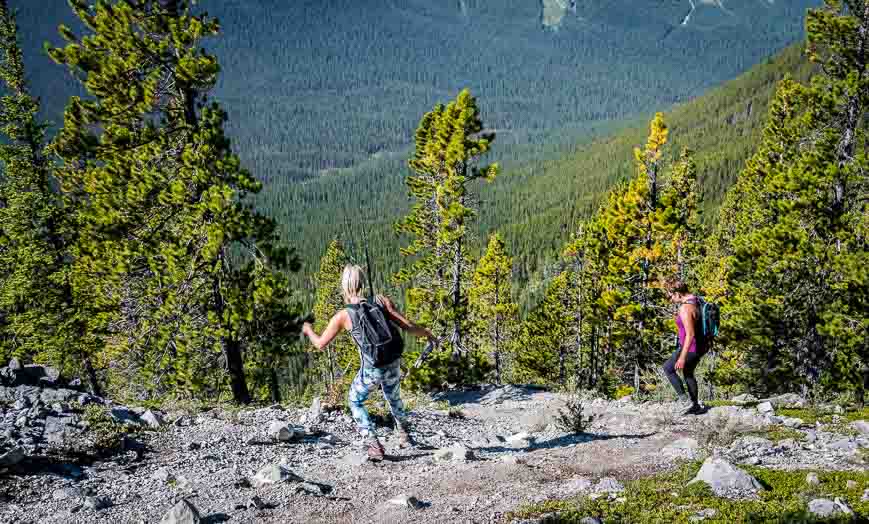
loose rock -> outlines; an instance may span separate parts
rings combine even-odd
[[[820,481],[816,473],[809,473],[806,477],[806,484],[811,485],[819,485]]]
[[[140,418],[148,427],[155,429],[161,427],[163,423],[162,418],[157,414],[150,410],[143,412]]]
[[[293,432],[284,422],[278,421],[274,421],[270,424],[268,432],[271,438],[276,441],[285,442],[292,440],[294,436]]]
[[[467,448],[461,445],[458,445],[447,448],[440,449],[434,453],[434,461],[439,463],[448,462],[465,462],[473,458],[473,453]]]
[[[774,414],[774,410],[773,406],[771,402],[768,401],[758,404],[756,408],[759,413],[763,415],[770,415]]]
[[[593,492],[598,493],[619,493],[623,492],[625,488],[619,481],[611,477],[607,477],[600,480],[592,489]]]
[[[260,487],[281,482],[299,482],[304,479],[296,475],[289,469],[285,466],[281,465],[272,465],[260,469],[254,477],[252,481],[253,486]]]
[[[193,504],[186,500],[181,500],[166,513],[160,522],[163,524],[200,524],[202,520],[197,509]]]
[[[94,497],[88,497],[85,499],[84,506],[85,508],[90,509],[97,511],[108,508],[112,506],[112,502],[110,498],[102,496],[98,496]]]
[[[851,509],[843,502],[838,497],[834,500],[824,499],[815,499],[809,502],[808,507],[809,513],[817,517],[826,518],[838,515],[848,515],[853,513]]]
[[[729,498],[738,498],[754,495],[763,488],[755,478],[721,458],[715,457],[706,458],[697,475],[689,484],[697,482],[706,482],[717,496]]]
[[[405,507],[411,509],[421,509],[423,505],[417,498],[413,496],[404,495],[400,495],[393,498],[388,501],[389,504],[399,506]]]

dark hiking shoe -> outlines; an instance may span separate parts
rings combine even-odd
[[[413,438],[410,434],[410,428],[408,424],[398,424],[396,430],[397,432],[399,448],[403,449],[415,446],[416,443]]]
[[[366,445],[368,458],[373,461],[380,461],[384,460],[385,452],[384,448],[380,442],[376,437],[371,437],[373,438],[369,439]]]
[[[702,414],[706,412],[705,407],[699,404],[694,404],[687,410],[682,415],[698,415]]]

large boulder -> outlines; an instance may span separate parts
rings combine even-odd
[[[200,524],[202,520],[197,509],[193,504],[186,500],[182,500],[176,504],[165,514],[161,520],[161,524]]]
[[[756,406],[757,411],[762,415],[774,415],[774,407],[771,402],[767,401],[766,402],[762,402]]]
[[[141,421],[145,423],[149,427],[153,429],[157,429],[161,427],[163,423],[162,417],[158,414],[150,410],[146,410],[140,417]]]
[[[840,515],[851,515],[853,512],[845,503],[838,498],[834,500],[824,499],[815,499],[809,502],[808,507],[809,513],[814,516],[822,518],[828,518]]]
[[[869,423],[865,420],[857,420],[851,423],[851,427],[855,429],[859,433],[866,436],[869,436]]]
[[[706,459],[695,477],[689,484],[703,482],[709,485],[715,495],[727,498],[742,498],[754,496],[763,489],[760,483],[753,477],[720,457],[711,457]]]

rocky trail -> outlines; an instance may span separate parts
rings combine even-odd
[[[528,387],[490,387],[417,399],[411,415],[417,447],[400,451],[389,427],[380,428],[389,459],[378,464],[367,461],[349,416],[339,411],[324,412],[317,402],[306,410],[277,406],[236,410],[217,408],[196,412],[154,412],[117,406],[55,381],[50,371],[20,368],[0,372],[0,523],[270,522],[321,523],[380,522],[505,522],[505,514],[528,503],[586,495],[620,498],[624,482],[675,467],[681,461],[710,457],[703,469],[728,489],[736,489],[730,479],[741,463],[781,469],[864,470],[863,454],[869,443],[867,423],[860,421],[828,427],[774,414],[780,407],[802,403],[797,396],[782,396],[752,407],[720,406],[701,416],[682,416],[676,404],[588,399],[584,403],[586,413],[596,417],[585,435],[567,435],[554,421],[567,396]],[[135,428],[117,454],[97,461],[59,452],[93,433],[81,413],[81,404],[102,404],[115,422]],[[757,435],[771,428],[785,428],[801,438],[775,442]]]

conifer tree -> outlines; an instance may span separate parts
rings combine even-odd
[[[770,391],[787,389],[795,383],[802,384],[805,393],[817,386],[865,392],[869,298],[867,239],[867,170],[865,116],[869,93],[867,70],[869,38],[869,1],[851,0],[843,2],[827,1],[822,8],[810,10],[807,20],[809,58],[823,67],[807,86],[786,79],[778,88],[762,144],[728,197],[722,216],[719,252],[732,255],[716,268],[726,300],[732,337],[744,347],[756,381]],[[765,202],[767,210],[751,210],[750,203]]]
[[[317,332],[322,332],[334,314],[345,307],[341,289],[341,277],[344,266],[348,263],[349,259],[341,243],[334,239],[321,259],[319,270],[314,278],[316,289],[313,309],[314,319],[314,327]],[[328,379],[331,383],[344,370],[348,369],[358,358],[356,348],[348,333],[341,333],[327,348],[326,363],[318,357],[323,353],[318,351],[313,354],[317,369],[328,371]]]
[[[484,131],[476,100],[465,89],[450,104],[437,106],[423,117],[417,130],[415,152],[408,165],[413,173],[406,181],[414,202],[410,214],[396,224],[396,232],[412,236],[411,244],[402,249],[402,254],[412,259],[411,265],[395,274],[394,283],[408,285],[407,298],[409,312],[434,331],[456,360],[469,353],[464,340],[468,330],[467,302],[470,267],[468,261],[468,239],[470,222],[475,216],[469,184],[478,179],[493,180],[498,172],[498,165],[477,166],[479,159],[489,151],[495,135]]]
[[[103,393],[94,362],[94,348],[82,334],[81,326],[88,315],[83,303],[74,296],[70,284],[69,261],[72,255],[71,247],[78,235],[75,222],[71,219],[75,214],[75,207],[71,202],[62,203],[62,195],[57,194],[54,167],[46,155],[45,131],[47,126],[38,120],[39,102],[29,92],[14,16],[5,1],[0,1],[0,75],[8,93],[3,97],[0,124],[5,140],[0,150],[4,170],[0,190],[0,310],[3,324],[0,351],[0,361],[11,355],[50,362],[67,375],[84,374],[94,394]]]
[[[469,294],[469,305],[473,339],[477,346],[491,355],[494,365],[496,382],[500,384],[502,380],[504,346],[515,330],[518,308],[511,296],[512,266],[512,258],[506,254],[504,242],[499,234],[495,233],[490,236],[487,250],[478,262]]]
[[[109,358],[123,362],[151,393],[174,388],[193,394],[206,388],[210,370],[226,368],[234,400],[241,403],[251,400],[245,378],[243,335],[255,317],[256,308],[281,299],[286,284],[274,270],[296,266],[290,251],[276,247],[275,224],[252,209],[245,197],[259,191],[262,185],[243,169],[224,132],[226,114],[217,104],[207,102],[220,70],[216,58],[200,48],[202,39],[219,34],[219,23],[205,15],[193,14],[187,1],[99,1],[92,8],[81,0],[70,1],[88,33],[79,39],[69,28],[60,27],[67,46],[48,51],[57,62],[68,65],[93,98],[72,98],[65,115],[65,125],[53,148],[64,162],[61,174],[67,193],[82,205],[73,287],[101,309],[89,329],[105,342]]]

